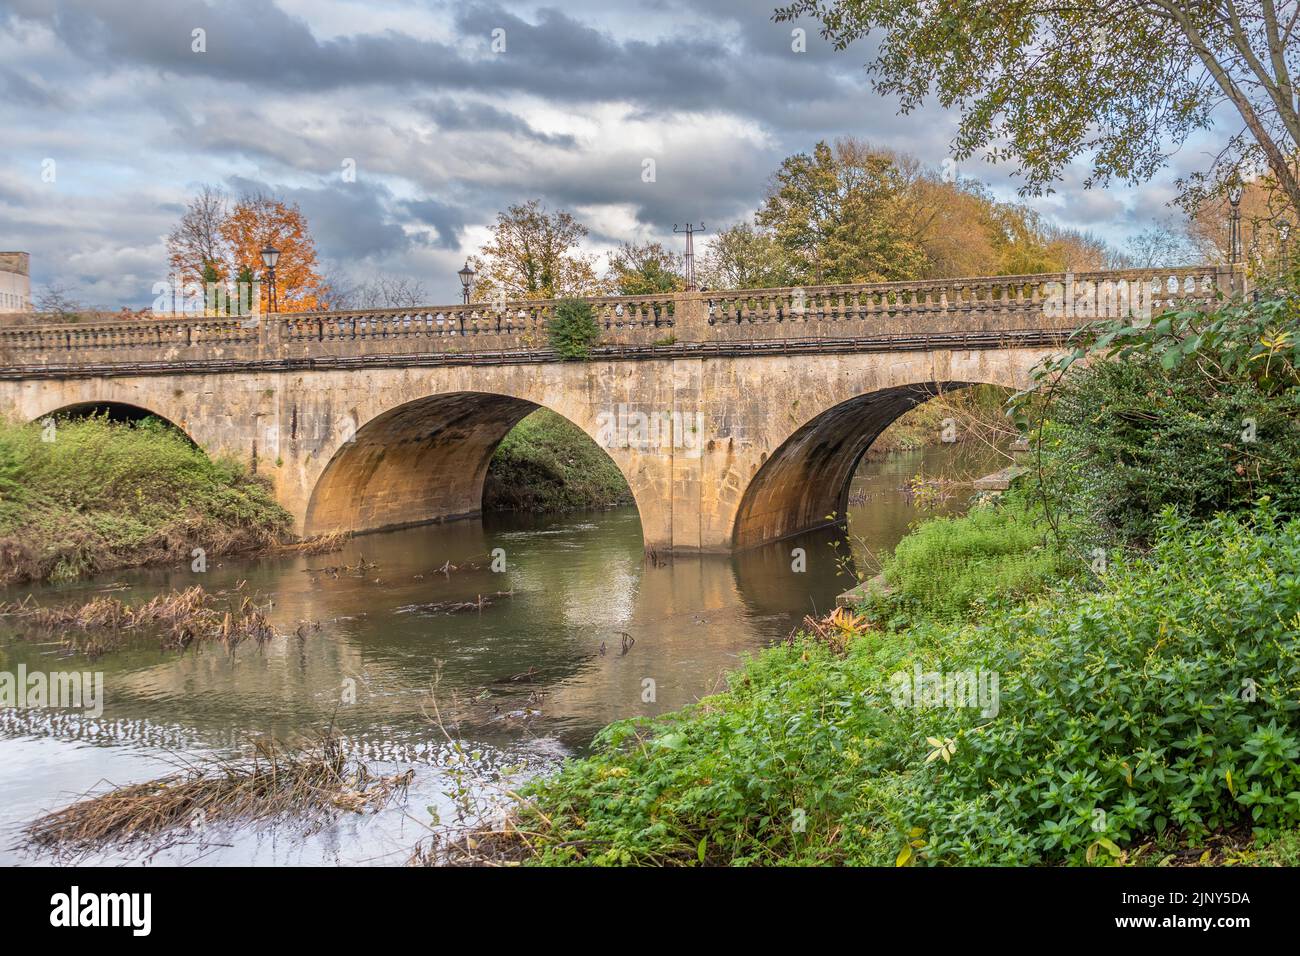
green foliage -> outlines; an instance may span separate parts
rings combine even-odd
[[[777,172],[774,187],[757,215],[757,222],[770,228],[804,282],[837,283],[901,280],[921,276],[925,267],[925,251],[899,227],[902,200],[907,184],[893,156],[844,141],[833,150],[826,142],[817,143],[811,155],[801,153],[787,158]]]
[[[661,243],[650,242],[645,244],[625,243],[610,256],[609,282],[618,295],[649,295],[675,292],[685,288],[685,280],[682,275],[682,255],[668,251]]]
[[[547,328],[550,347],[564,360],[584,360],[590,357],[591,349],[599,340],[600,330],[595,320],[593,307],[582,299],[559,299]]]
[[[959,759],[924,773],[902,811],[910,825],[924,829],[929,862],[1021,862],[1058,859],[1080,862],[1102,837],[1121,847],[1145,834],[1174,828],[1194,841],[1215,830],[1246,824],[1271,832],[1300,823],[1300,707],[1296,706],[1300,652],[1300,520],[1283,525],[1267,506],[1250,516],[1222,516],[1202,526],[1165,511],[1150,559],[1138,562],[1116,555],[1102,590],[1067,610],[1043,605],[1012,615],[994,628],[967,627],[953,651],[969,665],[1001,672],[1001,714],[995,720],[944,720],[943,732],[956,738]]]
[[[1252,516],[1222,516],[1201,526],[1166,512],[1155,548],[1145,560],[1116,554],[1098,592],[1056,592],[1025,606],[992,608],[966,624],[922,622],[903,632],[866,632],[841,656],[821,644],[803,642],[766,650],[731,678],[729,690],[662,719],[619,722],[601,734],[595,754],[533,784],[525,814],[542,863],[679,863],[1015,864],[1130,860],[1135,844],[1158,832],[1192,843],[1211,830],[1250,824],[1263,836],[1300,824],[1300,523],[1284,523],[1266,506]],[[927,671],[997,673],[1000,683],[995,716],[974,707],[918,707],[896,697],[894,674]]]
[[[1045,411],[1052,423],[1041,434],[1051,467],[1044,475],[1044,493],[1055,509],[1099,530],[1103,540],[1140,543],[1151,533],[1155,517],[1168,504],[1193,517],[1206,518],[1219,511],[1247,508],[1261,496],[1269,496],[1284,514],[1300,514],[1300,323],[1294,302],[1276,301],[1227,307],[1210,314],[1192,311],[1162,316],[1152,323],[1110,322],[1089,329],[1083,345],[1040,370],[1037,396],[1046,397]]]
[[[722,229],[709,241],[697,269],[697,275],[702,288],[715,289],[744,289],[785,287],[797,284],[800,280],[785,248],[775,237],[770,230],[758,228],[747,220]]]
[[[901,541],[884,565],[884,576],[890,590],[881,610],[891,614],[903,613],[911,617],[953,618],[994,601],[1027,597],[1056,581],[1066,572],[1068,558],[1060,551],[1041,512],[1021,496],[1010,492],[997,503],[976,508],[964,516],[936,518],[923,523]]]
[[[896,419],[880,434],[868,449],[868,457],[875,458],[890,452],[928,447],[942,442],[947,420],[955,424],[957,442],[972,438],[1005,444],[1015,437],[1015,428],[1007,419],[1005,406],[1009,391],[999,386],[982,384],[949,390],[912,408]]]
[[[776,13],[777,20],[819,19],[825,37],[841,50],[870,35],[872,52],[867,67],[877,94],[897,97],[901,112],[912,113],[929,97],[961,114],[952,152],[957,161],[982,153],[995,160],[1013,160],[1023,179],[1022,192],[1038,195],[1050,191],[1072,160],[1085,155],[1093,165],[1088,184],[1104,184],[1113,177],[1136,183],[1150,178],[1195,131],[1211,127],[1213,109],[1228,96],[1246,130],[1226,144],[1209,177],[1193,176],[1183,198],[1194,208],[1233,170],[1267,165],[1293,210],[1300,210],[1300,187],[1289,165],[1298,148],[1296,108],[1291,95],[1290,67],[1280,56],[1294,42],[1292,13],[1285,6],[1253,5],[1226,15],[1221,4],[1068,4],[967,0],[923,5],[906,0],[791,0]]]
[[[1252,861],[1257,865],[1271,866],[1300,867],[1300,831],[1294,829],[1273,834],[1261,841],[1257,857]]]
[[[265,544],[290,530],[290,517],[274,500],[265,481],[252,477],[236,462],[210,459],[178,430],[154,418],[128,425],[98,417],[57,421],[52,441],[42,441],[42,425],[0,425],[0,582],[72,576],[162,559],[187,557],[191,547],[203,547],[210,555]]]
[[[588,508],[606,508],[634,503],[631,492],[619,468],[586,433],[565,418],[547,409],[539,409],[521,421],[499,445],[489,466],[483,505],[487,510],[514,510],[536,512],[556,512]]]

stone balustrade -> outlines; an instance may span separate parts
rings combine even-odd
[[[1032,275],[590,298],[604,345],[636,350],[682,344],[874,339],[922,334],[930,336],[1069,330],[1120,310],[1145,308],[1149,315],[1188,305],[1204,306],[1245,290],[1240,278],[1225,267],[1203,266],[1171,269]],[[12,376],[27,368],[206,362],[268,362],[379,355],[506,353],[543,354],[547,347],[547,327],[557,303],[553,300],[515,300],[496,303],[234,317],[173,317],[0,328],[0,365]]]

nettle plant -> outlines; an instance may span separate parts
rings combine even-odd
[[[1248,515],[1223,515],[1201,524],[1166,510],[1159,519],[1154,548],[1144,559],[1115,554],[1102,591],[1087,595],[1070,609],[1044,603],[967,630],[951,642],[950,654],[967,665],[1001,673],[1001,712],[991,723],[970,717],[960,730],[947,720],[955,755],[949,763],[926,766],[901,818],[922,834],[920,854],[926,862],[1016,862],[1132,859],[1136,843],[1166,833],[1194,841],[1209,833],[1243,825],[1268,833],[1300,823],[1300,564],[1300,520],[1285,521],[1266,503]]]

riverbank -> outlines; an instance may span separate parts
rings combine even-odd
[[[232,461],[213,461],[177,430],[157,420],[126,423],[94,418],[60,420],[52,425],[0,425],[0,586],[39,580],[66,581],[94,573],[167,561],[190,563],[215,557],[267,547],[288,539],[291,517],[274,501],[269,484]]]
[[[1273,640],[1275,622],[1300,616],[1300,593],[1278,580],[1300,572],[1300,520],[1281,521],[1266,508],[1247,516],[1226,516],[1201,529],[1167,515],[1152,554],[1136,560],[1117,551],[1103,581],[1090,584],[1086,568],[1065,562],[1026,576],[1050,541],[1041,519],[1014,503],[947,523],[947,547],[934,535],[920,571],[915,552],[910,579],[940,580],[957,567],[975,584],[958,605],[931,616],[898,592],[812,625],[787,644],[762,652],[729,677],[727,689],[665,718],[616,722],[599,735],[596,753],[531,786],[512,830],[528,833],[527,843],[505,837],[480,841],[486,848],[544,864],[686,864],[1013,865],[1070,863],[1166,864],[1188,859],[1219,863],[1251,855],[1250,827],[1258,827],[1261,845],[1284,839],[1295,824],[1296,736],[1288,689],[1300,657],[1294,643]],[[1044,532],[1037,543],[996,553],[973,545],[998,524],[1012,531],[1026,522]],[[1236,691],[1248,676],[1256,690],[1249,701]]]
[[[866,451],[867,460],[877,460],[899,452],[916,450],[947,443],[977,442],[1002,447],[1018,437],[1015,427],[1005,414],[1005,403],[1010,393],[1006,388],[984,384],[950,390],[915,407],[897,419],[882,432]]]

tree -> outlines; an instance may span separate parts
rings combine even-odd
[[[1136,268],[1143,269],[1176,267],[1193,263],[1203,258],[1186,230],[1181,231],[1168,223],[1161,223],[1145,230],[1126,241],[1123,252],[1108,265],[1120,268]]]
[[[227,273],[244,271],[259,276],[264,270],[260,251],[269,243],[281,252],[275,271],[277,298],[280,311],[308,311],[320,307],[323,281],[317,271],[317,255],[306,219],[297,204],[287,204],[277,198],[263,194],[254,194],[241,197],[221,224],[221,236],[228,245],[231,267]],[[263,281],[261,292],[264,307],[269,291]]]
[[[794,271],[785,250],[770,232],[749,222],[741,222],[721,230],[711,238],[697,267],[697,277],[702,288],[718,290],[785,287],[795,284]]]
[[[182,285],[205,282],[209,267],[216,272],[218,279],[225,277],[222,270],[228,266],[228,247],[221,229],[228,216],[228,200],[225,193],[216,187],[205,185],[187,204],[185,212],[167,239],[167,250],[172,271]]]
[[[230,309],[232,313],[245,314],[253,309],[252,292],[257,281],[252,267],[247,264],[240,264],[236,273],[236,287]]]
[[[211,260],[204,263],[201,277],[205,312],[210,313],[229,312],[229,303],[221,301],[224,297],[219,290],[220,278],[216,262]]]
[[[344,309],[411,308],[429,303],[429,297],[422,283],[405,276],[380,273],[346,291],[336,291],[329,297],[330,309]]]
[[[1104,242],[1087,234],[1051,226],[1027,206],[997,201],[981,184],[923,164],[915,157],[852,139],[843,139],[830,148],[820,142],[811,155],[800,153],[785,160],[757,217],[765,232],[746,229],[727,235],[718,253],[756,255],[770,238],[786,267],[776,283],[887,281],[1090,270],[1103,268],[1112,251]],[[746,280],[752,277],[729,275],[728,280]]]
[[[1053,226],[1044,222],[1039,214],[1026,206],[1015,204],[997,204],[992,212],[1000,226],[998,275],[1019,275],[1058,272],[1079,272],[1099,270],[1105,267],[1112,254],[1104,242],[1084,233]]]
[[[1283,232],[1288,222],[1293,232],[1299,233],[1295,219],[1289,218],[1280,201],[1280,194],[1264,181],[1258,179],[1244,183],[1239,208],[1241,220],[1241,256],[1251,282],[1272,280],[1285,269]],[[1223,197],[1208,197],[1191,214],[1188,229],[1191,241],[1199,251],[1200,258],[1226,264],[1230,258],[1230,240],[1231,206]],[[1291,235],[1289,244],[1294,248],[1297,235]]]
[[[648,242],[643,244],[625,243],[609,257],[609,269],[606,276],[606,285],[620,295],[651,295],[683,290],[685,286],[683,254],[670,252],[659,242]]]
[[[51,316],[62,322],[71,322],[79,320],[83,305],[74,298],[63,285],[56,283],[49,283],[36,295],[34,303],[36,312]]]
[[[1267,0],[1251,5],[1237,0],[1107,0],[1063,5],[1050,0],[959,0],[922,4],[906,0],[795,0],[774,13],[779,22],[807,15],[821,22],[823,35],[840,49],[876,30],[883,34],[868,68],[877,92],[898,97],[904,114],[916,109],[932,91],[941,106],[960,109],[960,123],[953,149],[958,160],[985,149],[992,160],[1015,160],[1025,178],[1022,191],[1035,196],[1048,191],[1074,157],[1087,154],[1093,163],[1088,186],[1117,178],[1135,183],[1148,179],[1167,162],[1166,141],[1180,147],[1195,130],[1211,128],[1213,109],[1221,100],[1231,104],[1242,124],[1209,170],[1184,182],[1183,202],[1194,209],[1210,194],[1221,191],[1232,169],[1262,165],[1294,214],[1300,210],[1300,183],[1296,170],[1300,125],[1294,82],[1300,0]]]
[[[489,243],[481,248],[478,255],[470,258],[470,263],[479,275],[474,294],[477,301],[489,301],[500,292],[508,298],[540,299],[597,294],[599,290],[593,256],[581,252],[578,246],[589,230],[565,211],[548,212],[537,199],[526,203],[513,205],[498,215]]]
[[[800,153],[785,159],[756,218],[759,224],[768,227],[788,254],[800,283],[842,283],[916,278],[923,271],[924,255],[915,238],[899,231],[906,180],[893,155],[855,139],[841,139],[832,148],[823,141],[816,144],[812,154]]]

